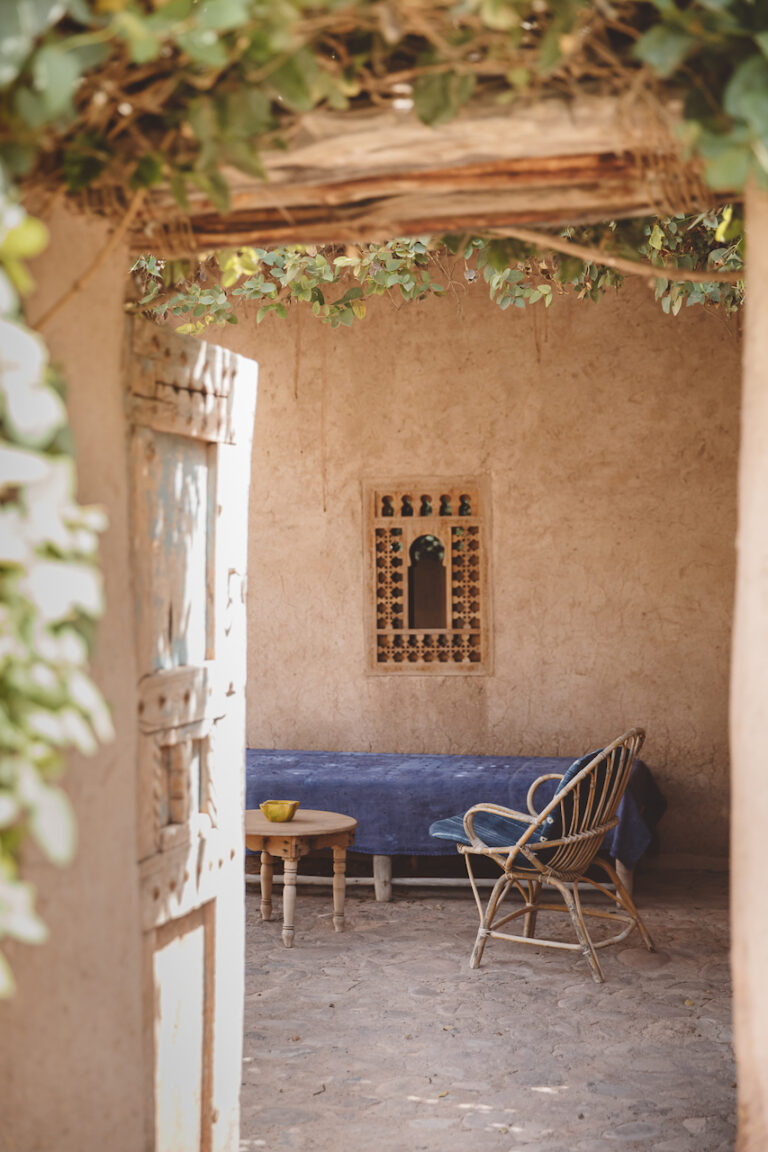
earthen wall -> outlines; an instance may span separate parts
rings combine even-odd
[[[735,324],[698,307],[666,317],[644,284],[634,283],[594,304],[560,296],[550,309],[498,310],[481,283],[398,310],[389,299],[373,300],[364,323],[334,331],[294,308],[286,322],[271,320],[257,327],[250,314],[218,337],[261,364],[261,395],[255,436],[250,544],[248,742],[250,746],[365,751],[500,754],[578,754],[638,723],[648,728],[644,753],[670,802],[661,839],[665,851],[718,858],[727,853],[729,646],[732,614],[741,345]],[[493,671],[484,677],[367,675],[363,600],[371,593],[363,539],[362,480],[411,476],[480,477],[490,490]]]

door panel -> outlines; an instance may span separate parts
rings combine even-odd
[[[242,357],[139,321],[131,321],[126,342],[126,400],[131,425],[132,525],[139,670],[138,861],[144,934],[145,1141],[148,1152],[236,1152],[239,1141],[243,984],[243,777],[245,717],[245,591],[250,458],[258,366]]]

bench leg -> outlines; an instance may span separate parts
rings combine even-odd
[[[375,899],[380,902],[390,902],[392,898],[392,862],[390,856],[382,855],[373,855],[373,872]]]
[[[634,884],[634,870],[627,868],[619,861],[615,859],[615,868],[620,881],[631,897]]]

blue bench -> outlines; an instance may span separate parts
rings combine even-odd
[[[246,755],[246,808],[255,808],[267,798],[299,799],[303,807],[342,812],[358,820],[354,851],[372,855],[377,899],[390,898],[392,855],[435,856],[455,854],[455,846],[429,836],[429,827],[434,821],[466,811],[472,805],[484,800],[527,812],[526,797],[531,783],[544,773],[563,773],[574,758],[435,755],[248,749]],[[631,882],[631,872],[654,838],[656,825],[666,804],[646,764],[637,760],[618,814],[619,823],[606,838],[605,849],[615,860],[623,877]],[[557,781],[547,781],[537,791],[536,802],[539,809],[552,797]]]

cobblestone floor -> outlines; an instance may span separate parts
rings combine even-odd
[[[732,1061],[728,953],[727,878],[717,874],[682,874],[669,879],[653,872],[641,878],[637,899],[659,952],[647,954],[635,933],[623,944],[600,952],[607,983],[594,984],[580,956],[490,941],[478,971],[467,967],[477,921],[470,893],[446,889],[402,890],[391,904],[376,903],[369,888],[348,890],[346,933],[333,933],[329,889],[298,889],[295,948],[282,948],[279,897],[271,923],[260,921],[258,885],[246,886],[247,949],[241,1152],[258,1149],[336,1152],[516,1152],[725,1152],[733,1146],[734,1068]]]

